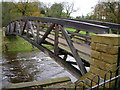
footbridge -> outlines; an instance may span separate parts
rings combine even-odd
[[[91,36],[95,34],[103,34],[112,33],[113,29],[115,31],[119,31],[120,26],[118,24],[106,23],[95,21],[85,20],[67,19],[61,18],[43,17],[21,17],[23,18],[18,18],[9,22],[6,26],[6,30],[5,32],[6,36],[15,35],[19,36],[23,38],[36,47],[49,56],[59,64],[66,69],[72,74],[76,77],[79,78],[86,73],[87,73],[86,67],[89,67],[90,65],[90,60],[91,46],[90,48],[91,40]],[[44,44],[50,45],[54,47],[54,50],[51,50],[45,47]],[[75,61],[74,62],[67,59],[68,57],[69,56],[73,57]]]

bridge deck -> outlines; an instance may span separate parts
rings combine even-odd
[[[77,49],[78,53],[82,59],[83,57],[84,60],[88,60],[89,62],[90,58],[90,54],[91,50],[90,46],[82,43],[80,44],[81,43],[78,44],[74,42],[73,43],[74,47]],[[72,53],[65,39],[61,37],[59,38],[59,42],[58,46],[63,49],[72,54]],[[48,38],[45,39],[46,41],[52,44],[54,44],[55,35],[50,34],[49,33]],[[40,34],[41,36],[39,37],[41,37],[46,33],[41,31]],[[80,40],[79,42],[81,42]],[[77,41],[78,43],[78,40]]]
[[[17,35],[21,37],[22,37],[48,55],[52,58],[62,66],[67,69],[71,72],[75,74],[76,74],[77,77],[79,77],[83,75],[87,72],[85,68],[86,65],[90,66],[90,57],[91,49],[90,45],[91,41],[91,33],[99,34],[108,33],[109,33],[110,29],[110,28],[119,31],[119,29],[120,25],[116,24],[105,23],[99,22],[79,20],[69,19],[56,18],[48,17],[22,17],[24,18],[19,18],[12,21],[6,25],[6,35]],[[71,55],[75,60],[77,62],[70,62],[66,61],[67,59],[67,55]],[[52,51],[43,46],[42,44],[49,44],[53,46],[54,48],[54,50]],[[66,28],[70,28],[75,29],[72,31],[67,31]],[[76,64],[79,68],[80,69],[76,69],[73,64]],[[84,35],[79,32],[84,31],[85,33]],[[60,55],[64,55],[62,59]]]

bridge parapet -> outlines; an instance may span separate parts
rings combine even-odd
[[[89,67],[90,65],[89,61],[90,62],[91,61],[90,57],[91,49],[90,45],[91,41],[91,36],[94,34],[105,34],[109,33],[109,31],[110,27],[106,26],[93,23],[89,22],[74,20],[58,18],[48,17],[21,17],[23,18],[18,18],[10,22],[6,25],[6,36],[13,35],[15,35],[19,36],[23,38],[35,46],[53,59],[58,63],[69,71],[73,73],[74,76],[78,78],[87,73],[86,67]],[[54,50],[50,50],[43,45],[45,44],[50,45],[54,47]],[[68,60],[68,56],[70,56],[74,58],[74,61]],[[113,28],[117,28],[120,25],[117,25],[111,24],[115,27]],[[75,67],[76,65],[77,67],[77,68]],[[84,33],[81,33],[82,32]]]
[[[114,34],[96,34],[98,35],[94,35],[92,36],[91,49],[92,49],[91,54],[90,69],[91,70],[82,77],[77,81],[84,80],[86,83],[86,87],[92,86],[91,85],[91,80],[93,80],[93,86],[97,84],[99,80],[98,79],[100,78],[100,81],[103,82],[103,80],[107,80],[111,78],[111,77],[115,77],[117,73],[116,72],[117,68],[120,64],[120,35]],[[101,77],[97,77],[93,79],[93,78],[95,75],[99,75]],[[107,75],[105,77],[105,75],[107,71],[109,71]],[[106,84],[106,87],[109,87],[109,85],[110,84]],[[112,83],[111,85],[110,87],[112,87]]]

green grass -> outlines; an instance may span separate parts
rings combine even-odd
[[[75,29],[67,28],[66,29],[66,30],[74,32],[75,31],[77,31]],[[81,31],[78,33],[83,34],[85,35],[87,33],[85,31]],[[95,33],[89,33],[89,35],[95,35]]]
[[[34,51],[40,50],[36,47],[33,48],[32,45],[33,44],[31,44],[27,41],[22,38],[21,38],[17,36],[14,36],[10,37],[7,38],[6,36],[2,44],[4,45],[2,45],[4,52],[5,50],[6,49],[8,50],[6,51],[20,52],[26,52],[34,50],[36,50]],[[52,48],[53,50],[53,47],[49,45],[43,44],[42,43],[43,46],[51,50]],[[6,48],[6,47],[7,47],[8,48]]]
[[[53,50],[55,48],[53,46],[45,44],[42,44],[43,46],[50,50]]]
[[[74,32],[75,31],[77,31],[75,29],[67,28],[66,29],[66,30]]]
[[[21,38],[17,36],[12,36],[7,38],[6,36],[5,39],[3,41],[3,50],[12,51],[17,52],[21,52],[32,51],[33,49],[31,44],[22,38]],[[38,50],[35,46],[34,50]]]
[[[17,45],[9,45],[8,47],[8,51],[10,51],[23,52],[32,51],[33,49],[32,50],[32,45],[22,44],[24,45],[20,44],[15,44]],[[35,50],[37,50],[36,46],[34,49]]]
[[[64,28],[68,31],[75,32],[76,30],[77,29],[68,28]],[[85,35],[87,33],[85,31],[81,31],[78,33]],[[89,35],[95,35],[95,33],[89,33]],[[51,34],[55,34],[55,32],[51,32]]]

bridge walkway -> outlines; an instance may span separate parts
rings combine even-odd
[[[91,46],[90,48],[91,40],[91,36],[94,34],[103,34],[109,33],[111,29],[119,31],[119,27],[120,27],[118,24],[104,23],[100,23],[92,21],[86,20],[65,19],[61,18],[43,17],[42,17],[25,17],[21,18],[18,18],[9,22],[6,26],[6,36],[15,35],[19,36],[25,39],[32,44],[49,56],[66,69],[72,73],[75,77],[79,78],[86,73],[87,73],[86,67],[90,66],[90,60]],[[54,50],[50,50],[45,47],[44,47],[43,43],[44,44],[50,45],[54,47]],[[68,55],[72,56],[74,58],[75,62],[71,61],[67,61],[67,57]],[[73,65],[75,65],[79,68],[77,68]],[[71,29],[72,30],[67,30],[67,29]],[[84,34],[80,33],[83,32]]]

